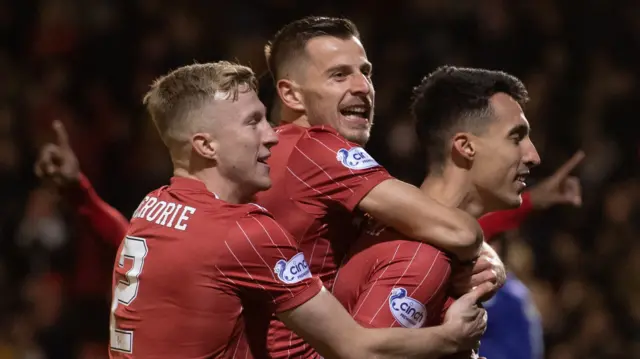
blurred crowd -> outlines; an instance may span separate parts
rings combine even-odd
[[[52,139],[51,122],[57,118],[65,124],[82,169],[104,199],[129,217],[146,191],[166,183],[172,169],[167,154],[140,102],[153,78],[180,65],[231,58],[251,66],[259,73],[265,70],[263,45],[282,24],[308,14],[350,17],[358,26],[374,70],[374,83],[377,91],[376,122],[368,148],[374,157],[398,177],[417,182],[423,174],[408,113],[411,90],[423,76],[443,64],[501,69],[519,76],[527,86],[532,100],[526,110],[543,164],[532,173],[539,179],[553,171],[580,147],[588,154],[579,171],[584,193],[583,208],[554,208],[534,214],[520,230],[505,234],[508,247],[507,264],[530,288],[542,316],[548,359],[640,358],[640,184],[638,180],[640,145],[635,127],[636,102],[640,97],[640,3],[636,1],[496,0],[297,1],[293,0],[176,1],[164,0],[0,0],[0,197],[0,358],[106,358],[110,280],[114,253],[66,208],[64,195],[37,181],[33,173],[33,162],[40,146]]]

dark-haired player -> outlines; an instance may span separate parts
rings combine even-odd
[[[439,204],[417,188],[393,178],[362,148],[368,140],[373,123],[375,92],[371,78],[372,66],[361,43],[357,29],[351,21],[343,18],[307,17],[288,24],[280,30],[266,48],[267,61],[274,81],[280,104],[278,133],[280,142],[273,150],[273,155],[269,160],[274,187],[258,195],[258,202],[270,210],[279,221],[298,239],[300,247],[309,259],[312,272],[321,277],[326,288],[331,289],[340,262],[358,234],[353,222],[364,212],[415,240],[429,243],[449,251],[462,260],[471,260],[477,257],[483,244],[481,231],[475,219],[457,208]],[[275,319],[269,337],[271,355],[277,358],[314,356],[312,349]],[[504,279],[504,269],[498,258],[496,265],[484,272],[501,286]],[[495,253],[485,246],[486,250],[497,259]],[[434,337],[434,346],[438,345],[438,339]]]
[[[521,80],[503,72],[469,68],[441,67],[426,77],[416,89],[412,109],[419,141],[424,152],[428,173],[420,189],[444,205],[461,209],[477,218],[489,212],[520,207],[528,171],[541,161],[529,135],[529,124],[522,109],[529,96]],[[371,222],[370,226],[354,245],[339,272],[332,291],[361,325],[372,328],[404,327],[415,328],[440,324],[451,294],[451,268],[456,259],[428,244],[411,241],[390,227],[386,228]]]

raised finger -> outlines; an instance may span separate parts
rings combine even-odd
[[[62,122],[58,120],[54,120],[52,124],[52,127],[56,135],[56,144],[62,148],[63,149],[69,149],[70,147],[68,136],[66,129]]]
[[[584,151],[578,150],[574,155],[561,166],[557,169],[553,176],[559,179],[562,179],[568,176],[575,167],[577,167],[580,163],[584,159],[585,155]]]

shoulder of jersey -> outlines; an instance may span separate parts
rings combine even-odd
[[[221,201],[216,201],[219,202],[215,205],[211,206],[210,210],[218,212],[223,216],[226,216],[239,218],[254,215],[265,215],[271,217],[273,217],[271,213],[266,209],[259,205],[254,203],[240,204],[232,204]]]
[[[238,204],[233,204],[217,199],[216,195],[210,192],[203,191],[188,192],[189,201],[188,199],[187,204],[205,211],[209,215],[213,215],[218,218],[231,217],[242,217],[247,215],[258,214],[272,216],[268,210],[261,206],[254,203]],[[162,190],[170,186],[165,186],[149,193],[149,195],[160,197],[159,196]]]
[[[333,127],[325,125],[316,125],[318,126],[314,126],[307,128],[307,132],[311,134],[318,133],[330,133],[337,136],[341,139],[344,139],[343,136],[338,133]]]
[[[245,205],[247,211],[247,215],[265,215],[271,217],[273,217],[271,213],[265,208],[255,203],[249,203]]]
[[[280,135],[296,135],[301,136],[305,134],[310,137],[315,135],[330,134],[336,137],[339,141],[343,141],[351,145],[347,139],[346,139],[338,132],[333,127],[325,125],[320,125],[308,127],[303,127],[295,125],[289,124],[284,124],[286,125],[281,125],[276,128],[276,132]]]

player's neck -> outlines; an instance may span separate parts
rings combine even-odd
[[[420,188],[425,193],[438,202],[448,207],[456,207],[468,213],[476,218],[478,218],[484,214],[484,207],[481,202],[475,191],[472,183],[466,171],[462,169],[455,168],[453,169],[445,169],[443,173],[438,175],[431,175],[426,178]]]
[[[288,110],[283,109],[280,114],[280,124],[290,123],[302,127],[311,127],[307,117],[304,113]]]
[[[209,191],[215,194],[217,198],[223,201],[234,204],[249,203],[254,199],[256,193],[244,193],[247,191],[242,191],[242,186],[240,186],[219,175],[215,168],[209,168],[193,172],[190,172],[185,169],[177,168],[174,171],[174,176],[190,178],[201,181]]]

